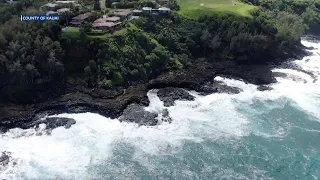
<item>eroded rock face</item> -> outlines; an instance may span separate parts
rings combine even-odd
[[[160,100],[164,102],[164,106],[167,107],[175,105],[174,101],[177,100],[183,100],[192,101],[194,100],[194,96],[190,95],[187,91],[181,88],[168,87],[166,88],[160,89],[157,93],[157,94],[160,99]]]
[[[158,116],[157,114],[146,111],[145,111],[144,107],[137,104],[130,104],[123,112],[123,113],[119,118],[120,121],[131,122],[132,122],[136,123],[140,125],[153,126],[158,124],[158,120],[156,119]]]
[[[218,75],[224,75],[233,78],[240,78],[247,82],[258,85],[269,84],[276,81],[271,72],[271,66],[267,65],[254,65],[238,64],[234,62],[222,60],[211,63],[202,60],[185,68],[164,73],[161,75],[145,84],[138,84],[130,86],[125,89],[113,89],[109,90],[101,88],[93,89],[88,89],[84,87],[74,88],[76,87],[67,87],[65,91],[59,90],[59,97],[48,91],[44,92],[53,97],[42,99],[46,101],[39,100],[35,101],[31,100],[26,102],[14,101],[0,101],[0,131],[5,132],[13,128],[20,128],[24,129],[30,127],[30,124],[35,125],[33,121],[35,120],[38,114],[44,114],[51,115],[65,113],[78,113],[89,112],[98,113],[104,116],[115,119],[124,114],[123,110],[130,104],[134,103],[142,106],[146,106],[150,103],[146,93],[152,89],[160,89],[158,96],[164,101],[166,106],[174,105],[174,100],[195,100],[185,89],[198,91],[200,93],[209,94],[217,92],[238,93],[238,89],[221,85],[211,86],[206,86],[206,83],[212,83],[213,79]],[[59,120],[56,124],[50,121],[45,123],[51,128],[62,126],[70,127],[70,122],[69,124]],[[34,97],[35,92],[26,93],[20,97],[29,96]],[[149,124],[157,124],[153,119]],[[175,89],[171,89],[167,87],[178,87]],[[130,121],[135,121],[130,118],[126,118]],[[19,104],[12,104],[14,102]]]
[[[108,98],[105,91],[104,95],[97,99],[94,95],[80,92],[79,91],[71,92],[53,100],[41,103],[25,104],[14,104],[2,103],[0,100],[0,131],[5,132],[10,129],[17,128],[27,129],[36,125],[39,120],[38,120],[41,116],[59,114],[67,112],[70,113],[83,113],[87,112],[98,113],[104,116],[112,118],[118,118],[126,107],[130,104],[134,103],[146,106],[150,103],[147,94],[148,89],[145,85],[139,84],[140,85],[131,86],[119,94],[111,93]],[[55,127],[62,123],[62,124],[69,128],[70,123],[65,124],[60,121],[58,123],[54,123],[50,120],[44,123],[50,126]]]

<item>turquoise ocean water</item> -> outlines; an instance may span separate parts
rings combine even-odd
[[[222,94],[214,94],[202,97],[195,92],[189,92],[196,96],[195,101],[177,101],[176,105],[168,108],[173,120],[172,124],[164,123],[154,127],[145,127],[130,123],[123,123],[91,113],[75,114],[62,114],[57,116],[73,118],[78,122],[69,129],[59,128],[52,131],[51,135],[38,135],[43,130],[28,129],[30,130],[13,129],[5,134],[0,135],[0,152],[5,151],[11,153],[12,159],[8,167],[0,167],[0,179],[39,179],[43,180],[58,179],[73,179],[77,180],[86,179],[228,179],[274,179],[285,180],[320,179],[320,42],[303,39],[302,43],[315,49],[310,50],[313,54],[303,59],[290,62],[303,71],[286,68],[277,68],[272,71],[286,73],[287,77],[277,77],[278,82],[271,85],[274,90],[260,92],[255,85],[247,84],[241,81],[220,77],[215,79],[231,86],[241,88],[242,92],[236,95]],[[156,95],[156,89],[148,93],[151,103],[145,110],[159,113],[159,118],[164,107],[162,103]]]

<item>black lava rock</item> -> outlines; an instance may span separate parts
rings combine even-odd
[[[67,130],[68,129],[73,125],[77,123],[76,122],[75,120],[71,118],[59,117],[49,117],[47,118],[32,122],[31,124],[26,125],[25,129],[26,128],[30,128],[35,126],[38,127],[39,127],[40,124],[44,124],[46,125],[46,129],[52,130],[53,129],[64,126]]]
[[[10,161],[10,157],[6,152],[2,152],[2,154],[0,156],[0,170],[2,165],[3,167],[7,165],[8,165],[9,161]]]
[[[262,91],[269,91],[273,89],[273,88],[269,86],[262,85],[258,87],[257,90]]]
[[[169,113],[168,109],[164,109],[162,112],[162,120],[163,122],[167,122],[171,123],[172,121],[172,119],[169,115]]]
[[[164,102],[164,106],[169,107],[169,106],[173,106],[175,104],[174,101],[177,100],[185,100],[190,101],[194,100],[194,96],[190,95],[187,91],[181,88],[168,87],[166,88],[160,89],[157,93],[157,94],[160,99],[160,100]]]
[[[144,110],[144,107],[137,104],[130,104],[123,112],[123,113],[119,118],[120,121],[133,122],[134,122],[140,125],[153,126],[158,124],[158,120],[156,119],[158,115],[154,113],[149,112]]]

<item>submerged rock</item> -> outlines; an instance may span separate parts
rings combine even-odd
[[[160,100],[164,102],[164,106],[167,107],[172,106],[176,103],[173,102],[176,100],[183,100],[192,101],[194,100],[194,96],[190,95],[187,91],[181,88],[168,87],[166,88],[160,89],[157,93],[157,94],[160,99]]]
[[[2,154],[0,156],[0,166],[4,166],[8,165],[9,161],[10,161],[10,157],[6,152],[2,152]]]
[[[28,126],[30,127],[35,127],[33,126],[39,127],[40,124],[45,124],[46,126],[45,130],[46,129],[47,129],[51,130],[62,126],[66,128],[67,129],[69,129],[72,125],[76,124],[76,122],[75,120],[71,118],[59,117],[47,117],[49,118],[42,119],[38,121],[34,122]]]
[[[10,152],[5,151],[1,153],[0,154],[0,173],[7,170],[8,168],[8,166],[13,166],[17,164],[17,161],[13,158],[12,157]]]
[[[240,93],[242,90],[240,88],[229,86],[226,85],[221,82],[209,82],[203,86],[202,87],[200,93],[202,95],[208,95],[214,93],[221,93],[236,94]]]
[[[140,125],[153,126],[158,124],[158,120],[156,119],[158,116],[157,114],[146,111],[143,106],[141,106],[137,104],[130,104],[123,112],[123,113],[119,118],[120,121],[132,122],[136,123]]]
[[[262,85],[258,87],[257,90],[262,91],[268,91],[273,90],[273,88],[269,86]]]
[[[287,76],[287,74],[282,72],[273,72],[273,76],[275,77],[286,78]]]
[[[169,113],[168,109],[164,109],[162,112],[162,120],[163,122],[167,122],[171,123],[172,121],[172,119],[169,115]]]
[[[8,152],[5,151],[1,153],[0,156],[0,172],[1,172],[7,169],[9,165],[9,164],[14,165],[16,165],[16,161],[13,159],[12,158],[10,155],[12,153]]]
[[[46,124],[47,129],[52,129],[63,126],[67,129],[71,127],[72,125],[76,124],[76,121],[74,119],[68,118],[52,117],[48,118],[47,117],[44,123]]]

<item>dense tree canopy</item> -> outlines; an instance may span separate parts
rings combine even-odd
[[[4,4],[0,8],[0,56],[0,89],[10,85],[31,85],[49,82],[67,82],[73,84],[93,86],[103,86],[107,87],[129,85],[135,83],[144,82],[166,71],[182,68],[191,64],[200,59],[206,59],[212,62],[219,60],[232,60],[241,63],[254,63],[258,64],[272,62],[284,52],[289,52],[299,41],[306,29],[320,22],[319,12],[320,4],[316,1],[304,1],[242,0],[262,7],[260,11],[254,12],[251,18],[224,13],[201,17],[200,19],[187,19],[174,12],[166,16],[144,15],[133,21],[125,24],[126,33],[115,35],[102,39],[90,39],[87,34],[92,30],[91,24],[86,24],[80,27],[80,39],[61,38],[61,26],[66,24],[72,16],[82,13],[79,9],[74,9],[63,16],[59,22],[21,22],[18,16],[22,13],[32,13],[37,14],[39,6],[46,2],[39,0],[22,0],[13,4]],[[145,0],[133,1],[122,0],[118,3],[117,8],[136,8],[144,6],[155,6],[154,2]],[[89,20],[92,21],[101,16],[104,12],[96,11],[91,13]],[[174,10],[179,10],[178,4],[174,1],[170,1],[168,6]],[[112,1],[106,0],[106,6],[110,7]]]
[[[13,16],[12,18],[0,26],[0,80],[0,87],[11,84],[21,84],[38,83],[61,79],[64,75],[64,67],[60,60],[63,58],[64,52],[57,40],[58,39],[57,35],[61,30],[59,26],[56,22],[45,23],[35,22],[21,22],[19,17]]]

